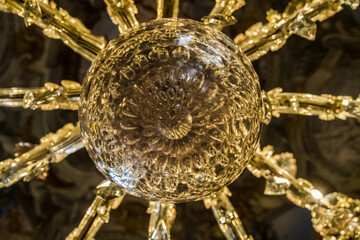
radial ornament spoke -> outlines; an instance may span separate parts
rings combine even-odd
[[[294,93],[282,92],[282,88],[276,88],[266,93],[263,91],[263,97],[266,115],[265,118],[265,122],[268,123],[272,116],[278,117],[282,114],[295,114],[311,116],[317,116],[323,120],[333,120],[336,118],[344,120],[347,118],[356,118],[360,120],[360,95],[356,100],[349,96],[334,96],[326,94],[319,95],[315,95],[303,93]]]
[[[96,196],[91,205],[86,212],[78,227],[73,230],[68,236],[65,240],[93,240],[96,234],[104,223],[108,223],[110,217],[110,213],[112,209],[117,209],[121,203],[125,195],[125,190],[113,183],[107,180],[99,184],[95,190]]]
[[[231,194],[230,190],[225,186],[223,189],[217,192],[212,194],[209,198],[204,199],[204,204],[207,209],[211,208],[218,223],[220,228],[227,240],[253,240],[253,237],[247,234],[240,220],[238,215],[230,201],[229,198]]]
[[[335,192],[324,195],[307,180],[299,178],[295,178],[294,168],[295,164],[292,154],[288,153],[284,153],[276,155],[273,154],[274,151],[272,146],[267,146],[262,150],[258,150],[248,168],[256,177],[264,177],[267,181],[271,181],[273,191],[271,192],[265,190],[265,194],[272,195],[276,195],[285,194],[288,199],[293,203],[301,207],[309,209],[311,211],[313,227],[325,240],[329,239],[338,239],[342,240],[349,239],[359,239],[360,235],[360,200],[351,198],[343,194]],[[270,180],[275,178],[275,181]]]
[[[251,61],[256,60],[267,53],[269,51],[277,51],[285,44],[287,40],[293,33],[310,40],[314,40],[316,33],[316,22],[321,22],[327,19],[343,9],[341,5],[349,5],[352,9],[356,9],[359,5],[359,0],[315,0],[305,4],[304,1],[291,1],[283,14],[279,13],[272,9],[267,12],[267,17],[268,23],[264,25],[260,22],[255,24],[245,31],[245,34],[240,34],[235,37],[234,42],[240,46]]]
[[[70,154],[82,148],[83,144],[81,138],[79,124],[75,126],[70,123],[60,129],[55,133],[50,133],[42,138],[41,137],[40,144],[28,151],[12,159],[7,159],[0,162],[0,188],[8,187],[22,179],[25,181],[29,181],[36,177],[43,175],[46,176],[50,163],[57,163],[61,161]]]
[[[138,12],[133,0],[104,0],[107,6],[106,8],[109,15],[113,23],[118,26],[119,32],[122,33],[138,25],[139,24],[135,16]]]
[[[16,0],[2,0],[0,3],[0,10],[10,12],[18,15],[24,18],[25,24],[27,26],[34,24],[42,28],[45,35],[51,38],[60,39],[68,46],[76,52],[91,61],[93,61],[95,57],[106,44],[105,38],[93,35],[83,24],[79,19],[70,16],[68,12],[61,8],[57,9],[56,5],[53,1],[47,2],[49,1],[28,0],[24,1]]]
[[[0,106],[5,107],[20,107],[29,108],[33,110],[40,108],[42,110],[52,110],[56,109],[73,110],[78,110],[78,103],[81,91],[81,85],[77,82],[66,80],[61,81],[62,86],[49,82],[45,83],[44,87],[40,88],[0,88]]]
[[[237,22],[236,18],[232,16],[232,13],[245,5],[245,0],[216,0],[215,6],[214,7],[208,16],[204,17],[203,17],[202,21],[206,24],[210,25],[220,30],[224,27],[227,26],[235,24]]]
[[[181,0],[157,0],[157,18],[177,18],[179,10],[179,1]]]
[[[170,240],[171,238],[170,232],[171,228],[176,216],[176,212],[175,205],[173,204],[169,204],[157,202],[150,202],[147,211],[148,214],[151,214],[150,217],[148,236],[148,240]]]

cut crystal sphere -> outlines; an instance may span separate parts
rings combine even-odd
[[[109,179],[126,189],[127,193],[151,200],[166,202],[181,202],[201,199],[234,181],[241,173],[248,163],[258,145],[262,113],[258,78],[250,62],[237,46],[221,32],[196,21],[181,19],[158,19],[141,25],[111,41],[92,64],[85,78],[80,103],[79,115],[81,130],[85,145],[97,168]]]

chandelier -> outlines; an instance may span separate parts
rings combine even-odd
[[[139,23],[135,16],[139,11],[132,0],[105,0],[107,13],[121,34],[109,42],[91,33],[79,19],[73,17],[65,10],[48,0],[0,0],[0,10],[18,15],[23,18],[27,27],[33,24],[39,26],[47,37],[60,40],[77,53],[92,63],[82,83],[63,79],[60,84],[46,82],[44,86],[0,88],[0,106],[5,107],[21,107],[33,110],[71,110],[79,112],[79,122],[66,124],[58,130],[42,137],[39,144],[19,143],[14,157],[0,162],[0,188],[8,188],[21,180],[46,179],[54,164],[61,163],[71,154],[85,147],[97,168],[107,179],[99,183],[94,191],[96,196],[78,225],[73,231],[67,233],[66,240],[93,239],[103,225],[109,222],[111,212],[120,207],[126,194],[150,201],[147,211],[150,215],[148,239],[170,239],[170,232],[177,214],[176,204],[202,200],[206,209],[211,209],[225,239],[255,239],[259,238],[245,227],[231,202],[238,197],[226,187],[242,174],[249,174],[265,180],[264,195],[281,195],[290,202],[311,212],[311,224],[323,239],[360,239],[360,201],[338,192],[326,193],[314,183],[298,176],[296,160],[293,153],[287,152],[280,153],[272,146],[259,147],[261,128],[287,115],[315,116],[324,121],[343,120],[360,120],[360,99],[342,95],[314,94],[283,91],[280,87],[267,91],[261,90],[259,79],[252,64],[268,53],[280,50],[293,34],[311,40],[315,40],[317,23],[322,22],[348,7],[356,9],[360,2],[355,0],[291,0],[282,13],[272,9],[267,11],[266,24],[256,23],[232,40],[220,31],[238,22],[232,13],[245,6],[244,0],[217,0],[211,12],[199,21],[179,17],[179,0],[157,0],[157,19]],[[329,57],[339,57],[333,51]]]

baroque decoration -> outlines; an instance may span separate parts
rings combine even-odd
[[[47,37],[60,40],[91,63],[82,84],[75,81],[63,80],[60,85],[50,82],[38,87],[13,87],[0,89],[0,106],[5,107],[20,107],[46,111],[59,109],[78,111],[79,123],[68,123],[58,130],[42,137],[39,144],[19,143],[14,157],[0,162],[0,188],[11,187],[21,180],[45,179],[54,164],[61,162],[71,154],[85,147],[97,168],[107,179],[98,184],[94,191],[96,196],[77,227],[67,234],[66,240],[93,239],[102,226],[109,221],[111,212],[118,208],[127,193],[149,201],[147,212],[150,216],[148,232],[148,239],[170,239],[170,231],[177,215],[176,204],[186,202],[202,200],[206,208],[211,210],[225,238],[242,240],[259,239],[252,231],[247,231],[230,200],[231,193],[227,186],[236,180],[245,169],[256,177],[265,179],[264,195],[283,195],[290,202],[310,211],[313,228],[325,239],[360,239],[360,200],[338,192],[325,193],[308,180],[298,177],[296,160],[291,152],[276,153],[273,146],[259,147],[262,126],[272,124],[273,119],[285,114],[315,116],[324,121],[360,119],[360,97],[323,94],[318,95],[294,92],[284,92],[280,87],[267,91],[261,90],[259,79],[252,64],[267,53],[277,51],[284,46],[290,36],[295,35],[311,40],[315,39],[318,22],[322,22],[348,7],[355,9],[359,6],[359,0],[291,0],[282,13],[271,9],[267,13],[267,24],[257,23],[238,35],[232,40],[220,31],[227,26],[234,25],[237,21],[232,13],[245,6],[244,0],[216,0],[212,11],[200,21],[178,18],[180,0],[157,0],[157,19],[139,23],[135,16],[139,11],[132,0],[104,0],[107,11],[112,21],[118,28],[120,35],[108,42],[104,38],[92,34],[79,19],[72,17],[66,10],[57,7],[53,1],[43,0],[0,0],[0,10],[18,15],[24,19],[26,26],[38,25]]]

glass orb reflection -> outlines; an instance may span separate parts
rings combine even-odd
[[[85,78],[80,103],[79,115],[82,135],[87,149],[96,166],[105,176],[123,187],[130,194],[151,200],[177,202],[201,199],[235,180],[241,173],[257,148],[262,114],[258,78],[249,61],[235,44],[221,32],[195,21],[182,19],[158,19],[142,25],[112,40],[93,63]]]

